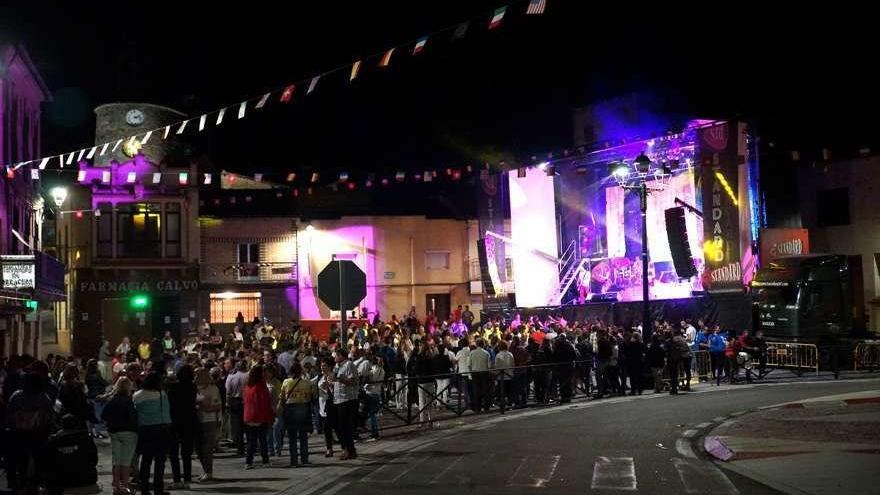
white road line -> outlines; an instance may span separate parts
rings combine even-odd
[[[709,427],[712,423],[710,422],[705,422],[697,425],[696,426],[697,429],[701,429]]]
[[[389,463],[383,464],[373,471],[364,476],[360,481],[362,482],[366,482],[381,481],[381,478],[377,478],[378,473],[379,473],[384,469],[393,465]]]
[[[683,432],[683,436],[686,438],[692,438],[696,436],[699,432],[699,430],[695,429],[691,429]]]
[[[438,472],[429,482],[429,484],[437,484],[443,482],[442,478],[444,478],[465,456],[459,456],[453,460],[450,464]]]
[[[522,459],[517,467],[513,472],[506,482],[504,486],[510,486],[515,484],[513,481],[522,469],[526,464],[530,457],[527,456]]]
[[[560,454],[551,457],[537,456],[529,456],[525,457],[505,484],[506,487],[523,487],[542,488],[552,479],[561,458]],[[526,465],[529,469],[522,470]]]
[[[605,490],[616,490],[633,491],[637,490],[637,481],[634,466],[634,461],[632,457],[600,457],[595,461],[591,486],[592,490],[604,489]]]
[[[684,438],[678,438],[676,441],[676,451],[683,456],[692,459],[698,459],[692,448],[689,442]]]
[[[722,421],[726,419],[726,416],[719,416],[712,419],[712,422],[717,423]]]
[[[382,482],[394,483],[396,482],[405,475],[420,465],[428,459],[428,456],[424,456],[419,459],[411,462],[409,467],[405,469],[395,477],[388,481],[384,481]]]
[[[736,488],[724,474],[723,472],[710,462],[673,458],[672,461],[675,468],[678,472],[680,478],[685,489],[685,493],[691,494],[704,493],[710,493],[714,495],[738,495],[739,493]]]
[[[347,486],[349,485],[349,482],[342,482],[326,491],[322,492],[322,495],[332,495],[339,492]]]

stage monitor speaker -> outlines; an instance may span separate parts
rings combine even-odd
[[[482,238],[477,240],[478,255],[484,294],[492,296],[496,294],[496,290],[490,273],[488,264],[489,262],[486,250],[486,240]]]
[[[683,207],[674,207],[665,210],[665,216],[667,236],[673,263],[676,273],[681,278],[691,278],[697,274],[689,244],[685,218],[685,211]]]

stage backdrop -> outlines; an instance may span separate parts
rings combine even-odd
[[[529,168],[525,177],[518,177],[516,169],[508,173],[510,192],[512,244],[508,247],[512,252],[516,297],[517,305],[521,307],[545,306],[553,300],[559,285],[557,231],[555,208],[554,177],[537,168]]]

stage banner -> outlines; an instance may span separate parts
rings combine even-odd
[[[698,153],[701,174],[705,240],[704,244],[705,268],[703,275],[703,287],[712,292],[734,292],[743,290],[741,258],[739,201],[739,165],[746,160],[738,154],[740,149],[744,149],[745,134],[740,132],[740,125],[725,122],[707,127],[698,130]]]
[[[480,172],[477,194],[479,237],[487,237],[485,232],[489,231],[505,236],[504,221],[504,215],[508,194],[507,179],[505,175],[497,174],[485,169]],[[507,282],[505,246],[503,242],[494,242],[494,264],[497,268],[498,280],[502,283]],[[493,265],[493,260],[489,260],[489,266]]]
[[[772,228],[760,230],[760,236],[761,256],[760,261],[764,266],[775,259],[786,256],[796,256],[809,254],[809,233],[807,229],[795,228]]]

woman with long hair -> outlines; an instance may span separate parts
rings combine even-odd
[[[107,386],[107,382],[102,375],[99,369],[99,362],[95,359],[90,359],[86,366],[85,381],[87,401],[93,411],[93,415],[95,419],[100,419],[104,401],[101,397],[105,394]],[[95,438],[103,439],[104,437],[100,430],[100,421],[93,423],[89,423],[90,434]]]
[[[163,374],[157,371],[148,374],[144,379],[139,390],[133,395],[133,401],[138,417],[138,450],[141,456],[139,475],[140,489],[142,493],[149,493],[151,467],[153,471],[153,489],[155,494],[164,494],[164,477],[165,463],[171,441],[171,419],[170,406],[167,394],[163,390]]]
[[[213,452],[217,442],[217,435],[221,411],[221,397],[220,392],[214,381],[208,368],[204,367],[195,370],[195,381],[197,388],[196,400],[198,413],[199,429],[197,433],[198,455],[204,473],[198,480],[203,483],[213,480]]]
[[[127,487],[131,466],[138,440],[138,416],[132,398],[133,384],[131,380],[125,376],[120,376],[111,392],[102,398],[108,401],[101,412],[101,418],[104,422],[110,435],[111,443],[113,487],[113,495],[121,495],[129,493]]]
[[[319,429],[324,433],[326,450],[325,457],[329,458],[333,456],[333,434],[337,420],[336,410],[333,401],[333,362],[331,358],[322,358],[320,361],[321,375],[317,382],[318,390]]]
[[[258,442],[263,465],[269,465],[267,439],[268,430],[274,419],[270,394],[265,379],[262,365],[255,365],[248,374],[247,382],[243,392],[244,412],[244,420],[247,437],[246,469],[253,469],[253,459]]]
[[[58,399],[62,407],[62,416],[65,414],[70,414],[76,417],[84,428],[88,424],[96,424],[98,421],[94,414],[94,411],[88,403],[83,383],[79,380],[79,370],[77,366],[73,364],[69,364],[65,366],[61,376],[61,384],[59,388]]]

